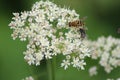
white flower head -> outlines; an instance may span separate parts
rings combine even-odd
[[[119,67],[120,65],[120,39],[115,38],[111,36],[107,37],[108,38],[104,37],[100,37],[96,40],[98,41],[92,41],[86,40],[86,45],[90,47],[92,50],[91,58],[94,59],[99,59],[99,62],[100,66],[104,67],[105,72],[109,73],[115,68]]]
[[[78,20],[79,18],[79,14],[76,13],[75,10],[72,10],[65,8],[58,7],[57,5],[47,0],[48,1],[40,1],[35,3],[30,11],[25,11],[20,13],[16,13],[12,14],[15,16],[11,19],[13,19],[9,25],[12,30],[13,30],[13,34],[12,35],[13,39],[19,38],[22,41],[28,41],[27,49],[24,53],[25,57],[24,58],[28,63],[30,65],[40,65],[41,60],[46,59],[52,59],[53,56],[58,56],[56,55],[61,54],[65,56],[66,58],[61,64],[62,67],[64,67],[64,69],[67,69],[69,65],[72,65],[77,68],[84,69],[84,65],[86,65],[85,61],[83,60],[87,57],[90,57],[90,51],[83,43],[80,36],[80,33],[74,28],[69,27],[68,23],[73,20]],[[76,58],[73,58],[74,57]]]

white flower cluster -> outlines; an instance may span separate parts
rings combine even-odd
[[[115,80],[113,79],[107,78],[109,79],[106,80]]]
[[[116,80],[114,79],[108,78],[107,80]],[[120,80],[120,78],[115,79],[118,80]]]
[[[21,80],[33,80],[35,79],[31,76],[28,77],[27,77],[24,79]]]
[[[119,66],[120,66],[120,39],[114,38],[111,36],[110,36],[106,38],[104,37],[99,37],[97,41],[93,41],[93,42],[88,40],[87,42],[86,40],[86,45],[88,45],[93,51],[91,55],[92,59],[99,59],[99,63],[103,68],[104,66],[104,70],[108,73],[109,73],[115,68]]]
[[[21,41],[28,41],[27,49],[24,53],[25,57],[24,58],[28,63],[29,65],[33,64],[38,65],[40,65],[40,61],[44,59],[50,59],[54,56],[59,55],[57,54],[62,54],[67,57],[66,58],[61,64],[62,67],[64,67],[64,69],[67,69],[69,65],[73,65],[73,67],[84,69],[84,65],[86,65],[85,61],[84,60],[85,57],[89,57],[90,55],[90,51],[83,43],[80,36],[80,33],[74,28],[69,27],[68,23],[71,21],[77,20],[79,19],[79,15],[74,11],[76,10],[70,10],[66,8],[63,8],[59,7],[55,4],[49,1],[39,1],[34,4],[31,11],[25,11],[20,13],[22,14],[17,13],[13,13],[14,16],[16,16],[12,18],[13,20],[9,25],[12,30],[13,28],[13,32],[12,36],[14,40],[15,39],[18,37]]]

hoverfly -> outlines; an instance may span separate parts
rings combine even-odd
[[[69,27],[74,27],[79,29],[81,36],[81,38],[85,38],[86,36],[86,32],[84,26],[84,24],[85,26],[84,21],[87,17],[84,17],[81,19],[70,22],[69,23]]]

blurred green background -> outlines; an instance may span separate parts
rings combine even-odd
[[[8,25],[10,22],[13,16],[12,13],[15,12],[20,12],[26,10],[30,10],[30,9],[35,2],[40,0],[0,0],[0,80],[20,80],[25,77],[30,75],[34,75],[32,76],[36,77],[35,75],[39,74],[39,80],[46,80],[46,65],[43,60],[40,66],[36,67],[34,66],[30,66],[25,62],[23,58],[25,56],[21,53],[26,50],[26,43],[24,42],[20,42],[18,39],[14,41],[11,37],[12,30],[8,27]],[[88,38],[94,40],[98,38],[100,36],[106,36],[111,35],[117,38],[120,38],[120,34],[117,33],[117,30],[120,26],[120,0],[54,0],[54,3],[58,4],[58,5],[70,7],[71,9],[75,9],[80,16],[82,17],[86,16],[88,17],[85,22],[88,29],[87,32]],[[107,78],[115,78],[120,77],[120,69],[118,68],[114,70],[113,70],[111,74],[106,74],[102,68],[99,69],[99,75],[92,77],[89,76],[88,72],[88,68],[92,65],[96,64],[98,62],[88,59],[87,58],[87,63],[86,70],[84,71],[79,70],[79,72],[77,69],[70,67],[69,69],[65,70],[64,69],[60,67],[61,57],[57,57],[56,76],[56,80],[104,80]]]

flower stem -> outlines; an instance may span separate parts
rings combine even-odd
[[[55,70],[56,62],[56,58],[54,56],[52,60],[48,59],[50,60],[47,60],[47,66],[48,76],[48,80],[55,80]]]

